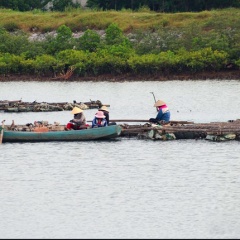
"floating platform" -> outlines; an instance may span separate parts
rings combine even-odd
[[[187,122],[181,121],[173,121],[168,124],[164,125],[157,125],[148,123],[137,125],[121,124],[122,129],[121,136],[124,137],[137,137],[142,139],[163,140],[188,139],[203,139],[215,141],[240,140],[240,119],[235,120],[230,120],[227,122],[221,122],[199,123]]]
[[[84,110],[88,109],[99,108],[103,105],[107,106],[107,107],[111,106],[108,104],[104,104],[99,100],[94,101],[90,100],[89,102],[78,102],[74,100],[73,99],[73,103],[67,102],[58,102],[54,103],[42,102],[32,101],[34,102],[24,102],[21,100],[10,101],[8,100],[2,100],[4,101],[0,101],[0,111],[7,112],[44,112],[65,111],[69,111],[73,109],[73,107],[78,107]]]

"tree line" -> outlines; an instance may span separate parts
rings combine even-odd
[[[144,7],[147,7],[151,10],[159,12],[173,12],[171,13],[180,12],[197,12],[206,10],[219,9],[234,7],[239,8],[240,6],[240,0],[87,0],[87,7],[92,9],[111,10],[118,10],[126,9],[137,10]],[[71,0],[0,0],[0,7],[5,8],[22,11],[28,11],[36,9],[43,9],[46,4],[50,2],[52,3],[51,10],[56,11],[64,11],[67,7],[78,8],[82,6],[78,3],[75,3]]]
[[[44,7],[49,3],[51,2],[52,4],[52,8],[51,6],[50,10],[55,11],[63,11],[68,7],[77,8],[81,7],[81,5],[77,3],[75,3],[71,0],[0,0],[0,8],[5,8],[20,11],[31,11],[36,9],[41,10],[46,10]]]
[[[100,8],[104,10],[115,9],[113,10],[129,9],[136,10],[140,8],[145,6],[154,11],[165,12],[189,12],[191,11],[196,12],[206,10],[216,9],[220,9],[232,7],[240,7],[240,0],[88,0],[87,5],[91,8]]]
[[[153,35],[147,32],[136,34],[134,39],[127,38],[117,24],[113,23],[106,28],[104,37],[100,35],[96,31],[87,29],[81,37],[77,38],[73,38],[73,34],[70,28],[65,25],[61,25],[57,30],[57,36],[48,35],[45,40],[37,41],[30,41],[24,33],[18,35],[9,33],[4,29],[0,29],[0,74],[7,76],[10,74],[27,74],[37,76],[56,77],[64,71],[66,72],[70,69],[74,69],[74,75],[78,77],[93,76],[98,76],[103,74],[122,75],[120,74],[149,75],[164,75],[180,73],[227,70],[230,66],[233,69],[240,69],[240,60],[239,56],[240,52],[239,37],[238,31],[229,33],[221,31],[219,32],[207,33],[207,35],[199,34],[198,26],[194,26],[195,32],[181,29],[181,36],[176,32],[161,30]]]

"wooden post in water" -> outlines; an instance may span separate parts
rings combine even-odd
[[[0,137],[0,144],[2,144],[3,137],[4,131],[4,126],[5,120],[3,120],[2,123]]]

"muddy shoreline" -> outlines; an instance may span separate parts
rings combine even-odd
[[[211,80],[209,79],[216,80],[240,80],[240,70],[231,70],[227,71],[211,72],[187,73],[178,74],[152,75],[144,75],[124,74],[118,75],[106,74],[97,76],[79,77],[73,75],[72,77],[68,79],[58,78],[54,78],[50,76],[25,75],[18,74],[14,74],[3,76],[5,75],[0,75],[0,82],[21,81],[40,81],[44,82],[48,81],[52,82],[57,81],[80,81],[78,82],[91,81],[97,82],[106,81],[112,82],[135,81],[163,81],[180,80],[184,81],[185,80]]]

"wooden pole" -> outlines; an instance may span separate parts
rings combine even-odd
[[[110,122],[142,122],[149,123],[149,120],[137,119],[110,119]],[[169,121],[170,124],[192,124],[195,122],[185,121]],[[86,121],[89,122],[93,122],[91,121]]]
[[[3,137],[4,131],[4,126],[5,120],[3,120],[2,123],[2,127],[0,135],[0,144],[2,144]]]
[[[157,102],[155,97],[154,92],[149,92],[153,94],[154,99],[155,103]],[[158,111],[158,107],[156,107],[156,111]]]

